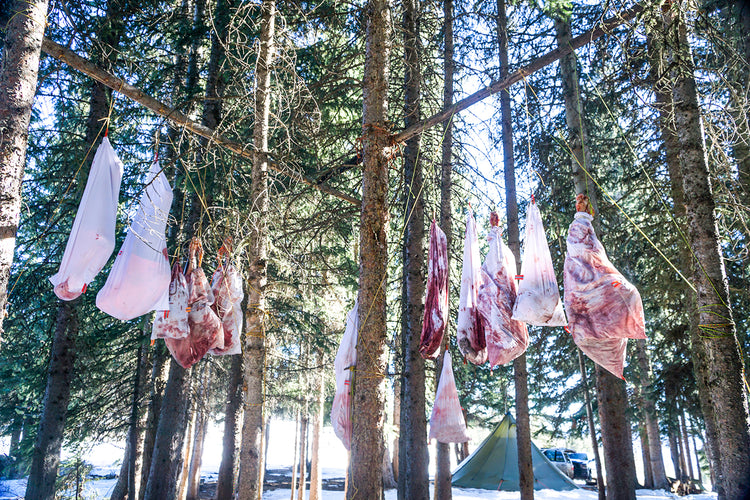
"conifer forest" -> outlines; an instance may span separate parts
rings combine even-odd
[[[740,0],[318,0],[3,0],[0,8],[0,498],[145,500],[378,499],[555,498],[563,488],[570,499],[635,500],[649,490],[701,499],[750,499],[750,416],[748,412],[750,345],[750,3]],[[94,482],[86,450],[105,441],[119,446],[107,496],[83,496],[81,482]],[[221,450],[218,471],[205,481],[201,456],[210,447]],[[346,465],[335,481],[325,468],[334,442]],[[289,444],[274,444],[274,426],[290,422]],[[289,456],[284,474],[269,465],[269,452]],[[25,486],[13,496],[4,496],[14,480]]]

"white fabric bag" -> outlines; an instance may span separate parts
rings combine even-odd
[[[146,187],[141,197],[138,210],[111,270],[106,283],[97,296],[96,303],[98,308],[108,314],[123,321],[135,318],[154,310],[169,310],[169,299],[170,269],[166,245],[165,229],[173,195],[168,180],[160,168],[158,162],[153,162],[147,178]]]
[[[463,259],[462,275],[457,326],[457,333],[458,347],[462,355],[468,360],[477,365],[487,362],[488,356],[485,333],[478,306],[478,294],[483,280],[477,235],[476,223],[471,211],[467,217]]]
[[[351,369],[356,363],[357,356],[356,349],[359,323],[358,316],[358,301],[355,301],[354,307],[347,315],[346,328],[334,362],[336,385],[336,391],[331,411],[331,420],[335,435],[340,439],[346,448],[350,450],[352,428],[350,414],[350,395]]]
[[[223,348],[216,347],[208,351],[213,355],[230,355],[241,354],[241,333],[243,321],[243,314],[241,305],[244,295],[241,276],[234,266],[227,261],[216,270],[212,279],[212,290],[215,298],[212,307],[214,311],[220,319],[223,327],[224,343]]]
[[[187,337],[189,333],[188,320],[188,304],[189,292],[186,278],[180,268],[179,263],[175,263],[172,269],[171,281],[169,287],[169,310],[157,311],[152,327],[152,340],[159,338],[164,339],[168,338],[179,339]]]
[[[450,351],[445,351],[443,366],[439,381],[430,421],[429,439],[435,439],[442,443],[461,443],[469,441],[469,438],[454,379]]]
[[[123,164],[117,156],[107,137],[104,138],[95,155],[87,181],[58,272],[49,278],[54,287],[55,294],[62,300],[71,300],[81,295],[88,285],[101,270],[109,259],[115,247],[115,233],[118,198],[123,170]]]
[[[566,326],[567,322],[562,303],[549,249],[539,209],[533,199],[527,214],[521,272],[523,279],[519,282],[517,297],[513,312],[513,319],[537,326]]]

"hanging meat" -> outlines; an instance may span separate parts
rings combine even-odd
[[[569,321],[568,329],[577,345],[592,360],[618,377],[622,379],[627,339],[645,339],[644,313],[640,296],[636,288],[617,271],[608,259],[604,249],[595,234],[592,224],[593,212],[585,195],[579,194],[577,198],[575,219],[570,226],[567,241],[567,252],[564,270],[564,287],[565,305]]]
[[[193,239],[190,244],[189,257],[189,263],[186,275],[189,289],[188,312],[189,335],[183,339],[165,339],[166,344],[176,361],[185,369],[189,368],[203,357],[212,348],[223,348],[224,338],[221,321],[211,307],[214,301],[214,297],[204,272],[201,266],[203,251],[199,240]]]
[[[152,339],[164,339],[168,338],[177,339],[182,339],[188,336],[189,332],[187,306],[188,308],[189,291],[186,279],[180,268],[179,263],[176,262],[173,266],[169,291],[169,310],[157,311],[152,327]]]
[[[457,328],[457,337],[459,350],[465,358],[475,364],[480,365],[487,361],[487,349],[484,328],[478,308],[478,294],[482,281],[481,264],[477,237],[476,224],[471,210],[467,218],[463,259],[463,264]]]
[[[447,242],[446,236],[433,219],[431,226],[428,259],[428,273],[427,292],[420,343],[420,353],[425,359],[437,358],[448,321],[449,311],[448,294],[449,276]]]
[[[173,196],[169,182],[159,166],[158,162],[153,162],[147,176],[145,189],[139,201],[139,207],[103,288],[97,293],[96,304],[99,309],[108,314],[123,321],[135,318],[154,310],[167,310],[169,306],[169,287],[171,276],[165,233],[168,216]]]
[[[567,322],[562,303],[540,212],[533,198],[527,213],[521,274],[522,278],[519,283],[517,297],[513,311],[513,318],[531,325],[542,326],[566,326]]]
[[[115,239],[116,216],[123,165],[105,135],[95,155],[87,181],[65,249],[58,272],[49,278],[53,285],[55,293],[60,300],[73,300],[84,292],[87,286],[101,270],[109,259],[114,249]]]
[[[243,322],[243,314],[241,304],[244,296],[241,277],[227,257],[214,274],[212,281],[212,290],[214,297],[213,309],[221,321],[223,329],[223,348],[211,348],[210,353],[214,355],[228,355],[241,354],[240,334]]]
[[[350,449],[352,428],[350,415],[351,375],[351,368],[356,365],[357,354],[356,349],[359,323],[358,314],[358,301],[355,301],[354,307],[347,315],[346,328],[336,355],[334,363],[336,386],[336,390],[331,411],[331,420],[335,435],[340,439],[346,448]]]
[[[444,357],[443,364],[430,421],[429,439],[435,439],[442,443],[461,443],[469,441],[464,417],[459,400],[453,372],[450,352],[446,351]]]
[[[516,271],[516,262],[511,250],[503,243],[501,230],[498,226],[499,216],[493,211],[490,216],[490,231],[488,235],[489,249],[482,270],[483,279],[478,294],[478,307],[485,334],[489,362],[491,367],[508,363],[525,352],[528,345],[528,333],[525,323],[512,319],[512,312],[516,297],[516,284],[514,280]]]

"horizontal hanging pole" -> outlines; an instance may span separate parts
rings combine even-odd
[[[431,127],[449,119],[454,115],[520,81],[525,77],[545,67],[577,49],[599,38],[625,22],[632,20],[635,16],[644,11],[651,2],[647,0],[638,3],[601,23],[596,27],[574,38],[567,47],[559,47],[534,60],[530,63],[504,78],[494,82],[426,119],[401,131],[393,136],[396,143],[401,143]]]
[[[142,105],[157,114],[188,130],[225,148],[244,158],[253,160],[253,151],[251,147],[235,142],[223,136],[212,129],[192,120],[187,116],[145,93],[141,90],[129,84],[78,55],[73,51],[56,43],[45,37],[42,43],[42,50],[52,57],[65,63],[119,93]],[[294,180],[302,182],[322,192],[348,202],[358,207],[362,205],[360,200],[304,175],[290,172],[280,168],[277,164],[269,162],[269,168]]]

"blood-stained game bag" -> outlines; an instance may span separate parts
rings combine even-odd
[[[514,279],[516,271],[516,262],[511,250],[503,243],[501,230],[498,226],[499,216],[493,211],[490,216],[490,231],[488,235],[488,243],[489,249],[482,267],[482,284],[478,293],[478,308],[482,322],[486,341],[488,359],[491,367],[508,363],[525,352],[528,345],[528,334],[526,326],[523,322],[512,319],[513,305],[516,299],[516,284]]]
[[[95,155],[87,181],[60,265],[59,271],[49,278],[53,285],[55,294],[62,300],[71,300],[81,295],[88,285],[101,270],[109,259],[115,247],[115,233],[119,191],[123,169],[123,164],[117,156],[106,135]]]
[[[181,339],[187,337],[189,333],[187,306],[188,308],[189,291],[186,279],[180,268],[179,263],[174,263],[172,270],[171,281],[169,287],[169,310],[157,311],[155,317],[152,327],[152,334],[151,339],[164,339],[168,338],[177,339]]]
[[[189,261],[187,272],[187,279],[189,291],[188,306],[188,315],[189,335],[182,339],[165,339],[166,344],[174,358],[183,368],[187,369],[200,360],[211,348],[223,348],[224,338],[221,322],[211,306],[214,302],[214,297],[206,275],[201,267],[203,252],[200,241],[195,238],[190,242]]]
[[[475,364],[480,365],[487,361],[487,351],[485,335],[481,318],[478,308],[478,294],[482,281],[481,265],[477,235],[476,225],[473,215],[470,211],[467,217],[463,261],[462,275],[457,326],[457,337],[459,350],[465,358]]]
[[[351,375],[351,368],[356,365],[357,354],[356,349],[359,325],[358,312],[358,300],[347,315],[346,328],[336,355],[334,363],[336,386],[336,390],[331,411],[331,420],[335,435],[340,439],[346,448],[350,450],[352,428],[350,415]]]
[[[518,286],[518,291],[513,313],[513,318],[532,325],[541,326],[567,326],[567,320],[565,316],[553,265],[539,209],[533,199],[527,213],[524,244],[521,272],[522,278]]]
[[[227,259],[216,271],[212,279],[212,290],[214,297],[213,309],[221,321],[224,335],[224,348],[212,348],[209,352],[213,355],[230,355],[241,354],[241,333],[243,321],[243,313],[241,305],[244,296],[241,277],[234,266]]]
[[[433,219],[430,230],[427,291],[420,343],[420,354],[426,359],[438,357],[438,355],[448,321],[449,311],[448,293],[449,277],[447,242],[445,234]]]
[[[593,217],[590,212],[588,197],[578,194],[576,207],[577,213],[569,228],[564,273],[564,285],[565,305],[569,321],[568,329],[579,348],[592,360],[619,378],[623,378],[623,371],[627,339],[646,339],[644,313],[641,298],[636,288],[617,271],[608,259],[604,249],[595,234],[592,224]]]
[[[444,357],[443,364],[430,421],[429,439],[435,439],[442,443],[461,443],[469,441],[464,417],[461,409],[452,368],[450,352],[446,351]]]
[[[167,310],[169,306],[169,287],[171,275],[166,246],[165,232],[169,210],[173,199],[171,188],[158,163],[154,162],[147,177],[146,187],[141,197],[138,210],[103,288],[97,295],[96,304],[99,309],[114,317],[125,321],[135,318],[154,310]]]

